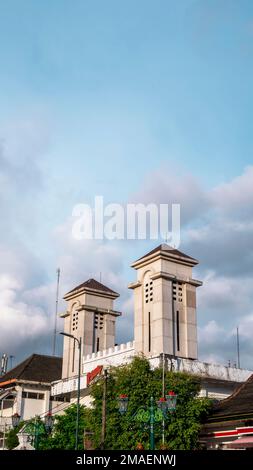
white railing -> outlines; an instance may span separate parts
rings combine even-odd
[[[2,432],[3,433],[8,431],[12,426],[12,419],[11,417],[1,416],[0,419],[0,432]]]
[[[51,394],[52,396],[61,395],[67,393],[74,392],[72,391],[77,391],[78,383],[78,378],[77,376],[75,377],[68,378],[55,382],[53,382],[51,386]],[[87,387],[86,375],[81,377],[80,382],[81,389],[83,389]]]

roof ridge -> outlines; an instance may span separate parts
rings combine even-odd
[[[57,359],[58,357],[58,359],[62,359],[62,356],[55,356],[48,354],[44,354],[34,353],[30,356],[36,356],[45,357]]]

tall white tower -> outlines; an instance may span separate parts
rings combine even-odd
[[[94,279],[89,279],[66,294],[63,299],[67,301],[67,311],[60,316],[64,319],[64,332],[82,339],[82,357],[88,354],[115,346],[115,324],[116,318],[122,314],[113,309],[114,300],[120,295]],[[63,353],[63,361],[62,378],[76,376],[78,372],[78,353],[75,340],[64,336]]]
[[[197,359],[197,330],[196,307],[196,287],[201,286],[202,282],[192,278],[192,268],[198,264],[197,260],[165,244],[162,244],[132,264],[133,268],[137,270],[137,281],[130,284],[129,288],[134,290],[134,329],[135,349],[149,357],[163,353],[178,357]]]

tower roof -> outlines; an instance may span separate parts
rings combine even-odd
[[[136,267],[147,259],[148,260],[158,255],[162,255],[169,258],[174,259],[175,263],[176,261],[180,262],[184,262],[193,266],[198,264],[197,260],[174,248],[165,243],[159,245],[149,252],[137,260],[132,264],[132,267]]]
[[[67,293],[65,294],[64,298],[80,290],[95,291],[104,292],[102,293],[108,294],[112,296],[119,297],[119,294],[114,291],[103,284],[92,278],[91,278],[77,286]]]

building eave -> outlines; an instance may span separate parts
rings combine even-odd
[[[85,304],[83,304],[77,308],[77,309],[75,310],[80,311],[84,310],[99,313],[104,315],[108,315],[109,314],[113,316],[117,317],[122,315],[122,312],[111,309],[107,309],[89,305]]]
[[[170,253],[167,251],[159,251],[140,259],[131,264],[131,265],[134,269],[138,269],[147,265],[152,261],[153,262],[158,260],[161,259],[169,261],[172,261],[179,264],[187,266],[192,267],[196,266],[199,262],[195,259],[177,255],[175,254]]]
[[[75,298],[80,296],[82,294],[87,294],[94,295],[100,297],[109,298],[114,300],[120,296],[118,293],[109,292],[90,288],[86,287],[80,287],[80,289],[76,289],[76,290],[72,292],[72,291],[64,295],[63,299],[67,301]]]

